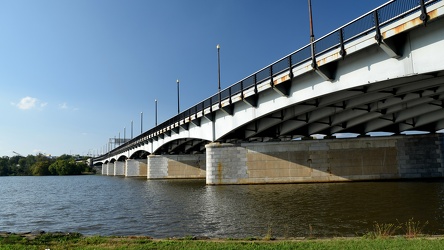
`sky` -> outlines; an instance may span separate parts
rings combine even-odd
[[[41,153],[56,156],[65,154],[95,155],[104,153],[109,138],[131,138],[131,121],[133,121],[133,137],[151,128],[155,126],[155,100],[158,100],[158,124],[177,114],[177,78],[180,82],[180,109],[184,110],[202,101],[217,92],[217,52],[216,45],[220,43],[221,83],[222,89],[227,87],[309,43],[309,26],[308,3],[304,0],[156,0],[0,0],[0,156],[27,155]],[[318,38],[383,4],[386,0],[312,0],[314,36]]]

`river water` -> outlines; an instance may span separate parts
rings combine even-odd
[[[67,232],[79,232],[86,235],[145,235],[158,238],[196,236],[243,238],[248,237],[263,237],[271,229],[274,236],[280,237],[329,236],[349,236],[360,235],[373,229],[374,222],[383,223],[404,223],[411,218],[422,223],[429,222],[424,229],[427,233],[444,234],[444,181],[372,182],[305,184],[206,186],[204,180],[153,180],[93,175],[89,176],[8,177],[0,177],[0,231],[19,232],[44,230],[50,232],[60,231]]]

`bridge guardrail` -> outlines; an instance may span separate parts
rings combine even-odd
[[[279,74],[311,60],[312,56],[316,57],[338,48],[352,41],[376,31],[376,28],[379,24],[379,28],[386,26],[395,21],[416,12],[420,9],[424,14],[426,7],[443,0],[392,0],[325,35],[314,41],[314,55],[311,54],[311,43],[250,75],[236,83],[222,90],[220,94],[222,100],[217,93],[151,129],[150,129],[131,140],[125,143],[103,155],[95,159],[106,158],[108,154],[117,154],[126,150],[126,148],[134,146],[154,137],[156,132],[169,129],[177,123],[186,118],[197,114],[217,104],[221,101],[229,98],[253,87],[262,82],[266,81]]]

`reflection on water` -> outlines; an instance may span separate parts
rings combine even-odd
[[[154,180],[100,176],[84,176],[54,177],[0,177],[0,231],[18,232],[39,230],[79,232],[88,235],[147,235],[155,237],[167,237],[193,235],[204,235],[212,237],[235,237],[264,236],[270,227],[276,236],[345,236],[362,234],[373,228],[373,222],[388,223],[404,222],[413,217],[415,221],[430,222],[425,229],[430,233],[443,233],[444,225],[444,181],[412,182],[376,182],[262,185],[206,186],[204,180]]]

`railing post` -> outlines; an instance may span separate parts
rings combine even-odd
[[[340,47],[341,47],[340,52],[339,52],[343,60],[345,58],[346,54],[345,48],[344,45],[343,31],[342,27],[339,31]]]
[[[293,79],[294,76],[292,70],[292,62],[291,55],[288,56],[289,70],[289,74],[290,80]]]
[[[378,12],[376,9],[374,12],[375,32],[376,30],[375,39],[377,41],[378,45],[381,44],[382,38],[380,31],[379,23],[379,19]]]
[[[270,85],[273,89],[274,88],[273,73],[273,67],[272,69],[273,65],[272,65],[267,69],[269,69],[270,77]]]
[[[420,20],[423,21],[424,26],[426,26],[428,19],[429,18],[427,14],[426,7],[424,1],[425,0],[420,0],[421,10]]]
[[[256,96],[258,92],[257,85],[257,74],[254,74],[254,92]]]

